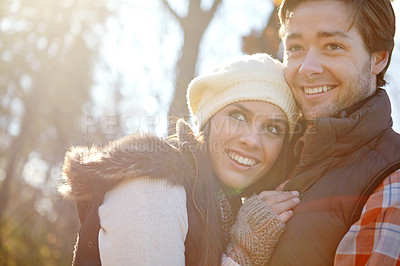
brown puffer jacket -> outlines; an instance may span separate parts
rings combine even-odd
[[[293,171],[290,181],[286,186],[284,190],[296,190],[300,192],[301,203],[294,209],[294,216],[288,221],[286,230],[279,241],[269,265],[332,265],[337,247],[343,237],[348,231],[351,225],[359,219],[362,209],[368,198],[377,186],[389,175],[400,167],[400,135],[393,131],[389,98],[384,90],[379,90],[376,94],[367,100],[353,112],[343,111],[338,118],[321,118],[315,121],[312,127],[308,128],[305,134],[297,143],[297,153],[301,154],[299,162]]]

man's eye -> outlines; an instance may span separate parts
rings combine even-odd
[[[293,46],[289,46],[287,50],[287,52],[288,54],[298,52],[302,50],[302,47],[299,45],[291,45]]]
[[[233,118],[234,119],[241,121],[246,121],[246,118],[242,112],[238,111],[233,111],[229,113],[229,116]]]
[[[333,44],[328,44],[326,47],[327,50],[332,50],[332,51],[340,49],[342,49],[342,46],[338,44],[332,43]]]

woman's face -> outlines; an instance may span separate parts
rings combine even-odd
[[[287,124],[287,120],[282,110],[278,107],[270,103],[259,101],[245,101],[233,103],[227,106],[214,115],[210,122],[209,147],[209,154],[214,171],[220,181],[231,188],[240,189],[244,188],[254,183],[266,174],[274,164],[279,155],[283,145]]]

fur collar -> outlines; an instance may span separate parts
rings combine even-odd
[[[194,176],[193,157],[187,153],[192,149],[183,149],[188,141],[181,141],[188,138],[189,135],[187,129],[179,131],[179,138],[175,142],[149,135],[131,135],[110,143],[104,147],[95,146],[73,147],[66,153],[64,163],[62,175],[64,183],[59,187],[59,191],[65,198],[73,200],[86,200],[90,199],[93,193],[102,192],[106,191],[123,179],[144,176],[160,177],[169,179],[172,183],[185,185],[188,181],[188,177]],[[198,143],[193,136],[189,137],[191,143]],[[185,123],[184,128],[188,127]]]

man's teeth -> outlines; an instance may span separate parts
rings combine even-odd
[[[315,94],[329,91],[330,90],[334,87],[332,86],[322,86],[320,87],[306,88],[305,86],[304,90],[306,94]]]
[[[253,159],[249,158],[245,158],[234,153],[230,152],[228,154],[229,158],[230,158],[235,161],[241,164],[249,166],[254,166],[256,163],[257,162]]]

